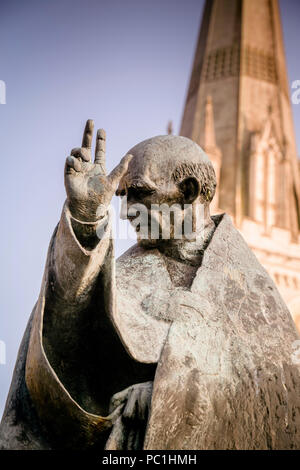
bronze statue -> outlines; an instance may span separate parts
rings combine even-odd
[[[60,220],[51,240],[40,296],[30,318],[21,346],[0,430],[0,449],[295,449],[300,447],[300,366],[293,358],[294,344],[299,338],[289,312],[274,283],[249,248],[226,214],[211,216],[208,208],[217,186],[212,164],[199,146],[187,138],[169,135],[151,138],[135,146],[109,175],[105,174],[105,134],[102,129],[97,132],[95,162],[91,163],[92,121],[87,121],[82,147],[73,149],[65,164],[65,183],[67,198]],[[121,214],[136,227],[138,242],[115,262],[108,207],[115,190],[126,201]],[[151,211],[154,206],[176,209],[169,221],[169,237],[162,236],[166,223],[164,217]],[[144,207],[149,219],[145,226],[138,224],[136,207]],[[178,238],[176,230],[186,222],[191,222],[189,231]],[[159,236],[152,237],[150,220],[155,220]]]

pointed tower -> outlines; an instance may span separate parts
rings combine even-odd
[[[300,185],[298,161],[294,133],[278,0],[206,0],[184,112],[180,134],[191,138],[206,150],[215,166],[219,187],[215,208],[229,213],[251,247],[277,283],[286,301],[300,321],[300,247],[299,241],[300,205]]]
[[[205,111],[205,115],[203,148],[210,157],[211,162],[212,161],[216,174],[217,186],[215,195],[211,204],[211,210],[213,213],[218,211],[219,205],[219,196],[221,161],[221,152],[219,148],[216,143],[215,133],[214,118],[212,99],[211,96],[207,96]]]

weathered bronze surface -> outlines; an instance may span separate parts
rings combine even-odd
[[[300,449],[300,366],[295,357],[295,343],[299,338],[289,312],[274,283],[249,248],[226,214],[210,217],[209,205],[215,191],[215,175],[210,161],[198,145],[185,137],[161,136],[144,141],[129,151],[115,170],[106,177],[105,170],[105,132],[98,130],[95,161],[91,164],[92,121],[88,121],[81,148],[73,149],[65,167],[66,202],[51,241],[39,299],[33,310],[21,346],[0,430],[0,449],[257,449]],[[193,223],[197,228],[197,237],[177,239],[173,220],[169,239],[141,239],[141,230],[137,232],[138,242],[115,262],[108,206],[116,189],[118,194],[127,198],[127,208],[120,214],[135,223],[130,211],[136,203],[143,204],[149,213],[153,204],[178,205],[184,219],[187,205],[192,206]],[[162,218],[159,222],[161,232],[165,224]]]

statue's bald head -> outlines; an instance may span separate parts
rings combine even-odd
[[[186,137],[167,135],[165,136],[159,136],[148,139],[138,144],[127,152],[133,155],[126,175],[119,188],[119,194],[125,191],[125,187],[141,188],[141,190],[148,188],[156,189],[161,193],[174,193],[174,189],[178,188],[180,197],[185,192],[187,199],[185,202],[192,202],[192,199],[199,196],[202,203],[209,203],[212,199],[214,195],[216,186],[216,179],[214,170],[212,164],[204,151],[194,142]]]
[[[216,181],[215,174],[212,164],[203,150],[195,143],[188,138],[168,135],[155,137],[144,141],[132,148],[129,152],[133,157],[129,164],[127,173],[120,182],[117,194],[127,196],[122,200],[121,218],[127,218],[136,229],[139,243],[145,246],[157,246],[161,241],[165,243],[177,239],[177,227],[184,228],[184,234],[185,240],[191,233],[195,235],[199,230],[193,231],[196,219],[199,227],[203,227],[212,223],[209,213],[209,205],[215,193]],[[159,240],[152,235],[154,223],[159,230]],[[172,218],[170,211],[174,211],[177,215]],[[190,224],[185,223],[190,220]]]

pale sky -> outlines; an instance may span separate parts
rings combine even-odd
[[[175,134],[179,130],[203,5],[203,0],[26,0],[0,0],[0,79],[5,81],[7,89],[6,105],[0,104],[1,179],[0,194],[2,203],[0,340],[6,343],[6,364],[0,364],[0,416],[3,410],[20,341],[31,311],[38,297],[48,245],[53,230],[59,219],[65,196],[63,177],[64,160],[72,148],[80,145],[85,119],[94,118],[96,127],[104,127],[107,132],[107,168],[112,169],[129,148],[138,142],[154,135],[165,134],[168,121],[173,120]],[[300,78],[300,66],[298,58],[300,2],[296,0],[283,0],[281,6],[290,83]],[[300,105],[293,105],[298,148],[300,143]],[[132,240],[118,240],[117,255],[133,244]]]

